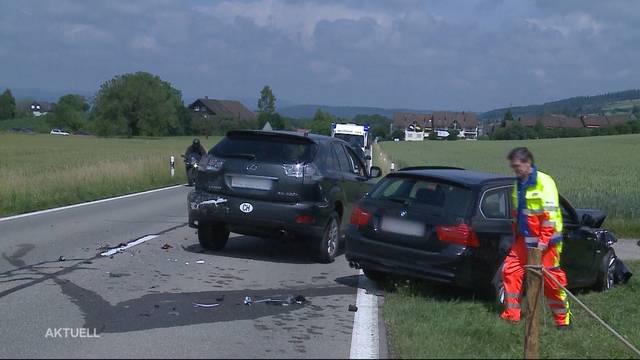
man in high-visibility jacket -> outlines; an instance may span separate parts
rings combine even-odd
[[[523,277],[525,272],[524,266],[527,262],[527,247],[537,247],[542,250],[542,266],[563,285],[567,285],[566,274],[560,267],[560,256],[562,249],[562,219],[558,193],[554,180],[548,175],[538,170],[534,164],[534,159],[532,154],[527,148],[521,147],[512,150],[507,157],[513,170],[517,177],[512,196],[515,210],[514,232],[515,240],[503,264],[502,275],[505,292],[504,307],[501,317],[509,321],[520,321],[520,303]],[[567,329],[571,322],[571,316],[566,292],[559,287],[545,274],[544,279],[544,293],[558,329]]]

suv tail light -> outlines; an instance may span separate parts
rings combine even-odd
[[[465,246],[475,247],[479,247],[479,241],[477,236],[475,232],[470,225],[466,224],[459,224],[455,225],[436,225],[436,231],[438,238],[442,241],[457,244]]]
[[[366,225],[370,219],[371,219],[372,215],[371,213],[364,210],[358,205],[356,205],[353,210],[350,219],[350,224],[352,224],[360,226]]]

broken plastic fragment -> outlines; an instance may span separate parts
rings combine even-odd
[[[199,264],[203,264],[206,262],[203,260],[197,260],[196,263]]]
[[[172,247],[172,246],[166,243],[160,248],[166,250],[168,249],[171,249]]]
[[[348,307],[348,311],[352,312],[356,312],[358,311],[358,307],[356,305],[350,304]]]
[[[253,302],[251,297],[247,296],[244,299],[244,304],[247,305],[251,305],[252,303]]]
[[[67,259],[63,256],[60,256],[58,259],[58,261],[64,261]]]
[[[196,307],[210,308],[215,307],[220,305],[221,304],[215,303],[211,304],[197,303],[193,303],[193,306]]]
[[[219,204],[228,202],[227,201],[227,199],[223,198],[220,198],[216,199],[208,200],[200,202],[197,206],[198,208],[203,205],[213,204],[217,206]]]

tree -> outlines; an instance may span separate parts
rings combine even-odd
[[[639,106],[636,104],[635,104],[632,109],[632,114],[636,116],[637,119],[640,115],[640,106]]]
[[[448,130],[449,134],[447,138],[447,140],[458,140],[459,130],[455,129],[450,129]]]
[[[334,119],[329,113],[325,112],[318,108],[313,118],[309,127],[311,132],[316,134],[331,135],[331,125]]]
[[[275,105],[276,99],[273,93],[271,88],[267,85],[268,86],[264,86],[260,93],[260,97],[258,101],[258,113],[265,113],[270,114],[275,112]]]
[[[170,134],[171,130],[178,127],[178,111],[183,105],[181,92],[159,77],[145,72],[137,72],[117,76],[102,84],[96,96],[94,109],[91,116],[97,134],[105,136],[114,135],[139,136],[161,136]]]
[[[507,122],[512,121],[514,120],[513,115],[511,111],[511,109],[508,109],[506,113],[504,115],[501,123],[501,127],[504,128],[506,127]]]
[[[16,106],[15,99],[9,89],[6,89],[0,96],[0,120],[11,119],[15,117],[16,113]]]
[[[67,130],[76,131],[85,127],[86,111],[90,108],[82,96],[74,94],[69,94],[60,97],[52,114],[48,114],[46,118],[47,121],[50,126],[55,127],[63,128]]]
[[[533,129],[536,137],[539,138],[544,138],[545,130],[544,124],[543,123],[541,119],[538,119],[535,124]]]

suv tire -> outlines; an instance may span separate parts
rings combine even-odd
[[[229,236],[229,232],[226,227],[223,223],[209,223],[200,225],[198,229],[198,237],[201,247],[207,250],[222,250],[225,246],[228,240]]]
[[[332,212],[329,217],[320,241],[315,241],[315,257],[318,262],[323,263],[332,263],[335,259],[340,243],[340,238],[341,234],[340,229],[340,222],[337,212]]]

